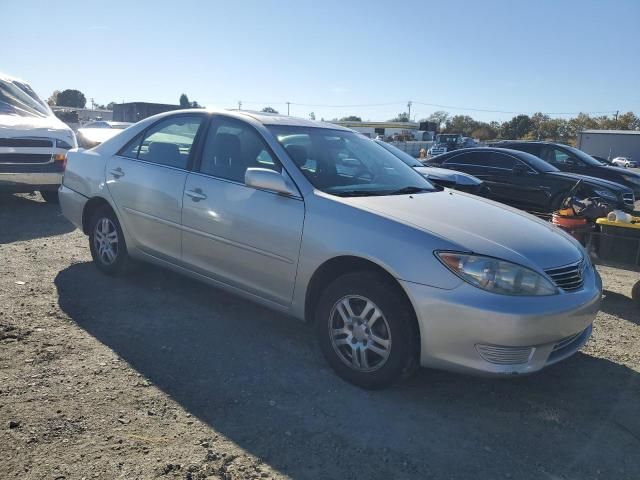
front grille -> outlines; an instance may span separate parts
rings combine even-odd
[[[583,285],[584,280],[583,276],[584,270],[584,262],[582,261],[569,265],[557,268],[545,270],[545,271],[551,278],[554,282],[556,286],[566,291],[574,291],[580,289]]]
[[[29,138],[0,138],[0,147],[44,147],[49,148],[53,147],[53,142],[51,139]]]
[[[624,193],[623,196],[623,200],[626,205],[628,205],[633,206],[635,203],[635,198],[633,193]]]
[[[31,164],[46,163],[50,162],[52,158],[52,154],[42,154],[20,153],[0,153],[0,164]]]
[[[534,347],[516,347],[491,345],[477,344],[476,349],[483,359],[491,363],[503,365],[514,365],[527,363],[530,359],[534,350]]]

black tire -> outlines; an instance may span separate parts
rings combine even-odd
[[[98,269],[109,275],[122,275],[128,272],[130,269],[132,261],[128,254],[124,236],[118,220],[115,214],[111,208],[106,206],[101,206],[93,213],[89,227],[89,237],[90,249],[93,260]],[[101,233],[101,229],[104,229],[105,221],[109,222],[110,237],[114,231],[117,242],[115,245],[113,259],[108,255],[100,251],[99,244],[101,240],[95,238]]]
[[[45,202],[53,204],[59,204],[58,190],[54,190],[52,191],[40,191],[40,193]]]
[[[327,361],[336,373],[345,380],[363,388],[376,389],[387,387],[413,373],[417,365],[419,346],[417,326],[413,309],[399,289],[383,276],[374,272],[358,272],[344,275],[333,281],[322,293],[315,312],[315,328],[320,347]],[[358,302],[371,301],[382,314],[369,331],[366,324],[352,326],[346,338],[340,338],[347,343],[340,346],[335,345],[330,332],[341,329],[336,322],[341,322],[343,318],[337,310],[339,302],[346,299],[351,303],[353,313],[360,315],[363,311],[357,312]],[[361,341],[379,348],[383,344],[378,344],[370,338],[388,338],[389,346],[386,360],[382,361],[383,357],[372,351],[356,353],[355,348],[367,349],[372,348],[359,343],[356,337],[356,328],[366,328],[365,332],[359,331],[360,336],[372,334]],[[359,359],[367,359],[366,364],[373,366],[378,361],[374,370],[364,371],[362,366],[366,362]],[[358,366],[353,365],[353,356],[358,356]],[[350,364],[347,360],[349,349],[352,353]],[[382,328],[381,332],[373,333],[374,328]],[[349,328],[346,321],[341,328]]]

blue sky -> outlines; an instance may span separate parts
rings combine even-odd
[[[47,98],[54,89],[77,88],[97,102],[144,101],[176,103],[181,92],[207,106],[236,107],[239,99],[246,108],[259,109],[268,104],[286,113],[286,101],[314,106],[291,105],[291,113],[302,117],[313,111],[319,119],[355,114],[371,120],[385,120],[406,109],[407,100],[460,107],[519,112],[640,111],[640,1],[533,0],[529,1],[373,1],[347,0],[119,1],[115,2],[2,0],[2,28],[0,32],[0,71],[28,80],[40,95]],[[452,113],[465,113],[482,120],[504,120],[514,115],[446,109]],[[440,107],[414,104],[411,115],[421,119]],[[385,104],[336,108],[318,105],[355,105]]]

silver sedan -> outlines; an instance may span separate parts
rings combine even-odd
[[[59,196],[64,214],[87,234],[95,265],[106,274],[124,274],[134,259],[148,261],[218,286],[313,324],[322,351],[331,367],[344,379],[367,388],[383,387],[410,373],[418,365],[480,374],[509,375],[530,373],[568,357],[580,349],[588,339],[601,296],[601,280],[579,244],[555,227],[517,210],[457,191],[436,189],[425,178],[383,148],[360,135],[337,126],[282,116],[244,112],[189,110],[157,115],[142,121],[91,150],[70,152]]]

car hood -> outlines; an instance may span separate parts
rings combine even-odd
[[[75,141],[74,135],[72,130],[55,116],[39,117],[32,116],[4,115],[0,115],[0,138],[33,137],[41,137],[62,139],[73,145]]]
[[[124,129],[98,128],[80,128],[77,132],[78,136],[82,136],[87,141],[96,145],[100,144],[109,139],[122,132]]]
[[[582,180],[586,183],[597,186],[604,187],[617,192],[623,191],[627,192],[631,192],[632,190],[618,183],[600,178],[584,175],[572,173],[557,171],[559,172],[548,172],[545,174],[577,181]],[[624,174],[625,170],[621,169]]]
[[[422,166],[420,167],[414,167],[415,170],[429,179],[442,180],[453,182],[457,185],[479,185],[483,181],[469,174],[448,169],[433,167]]]
[[[410,195],[406,195],[340,198],[353,207],[359,208],[430,233],[452,244],[450,249],[476,253],[496,257],[534,268],[545,269],[557,267],[580,261],[583,257],[582,249],[576,241],[552,225],[524,212],[461,192],[446,189],[442,191]]]

